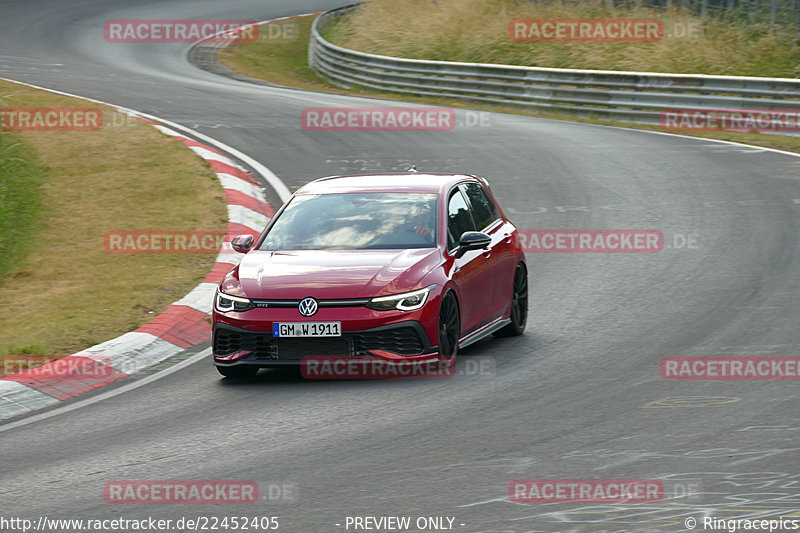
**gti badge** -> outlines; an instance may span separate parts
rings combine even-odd
[[[302,300],[299,305],[299,310],[300,314],[307,317],[311,317],[316,313],[318,309],[318,305],[317,301],[313,298],[308,297]]]

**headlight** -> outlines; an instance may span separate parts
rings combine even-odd
[[[395,295],[372,298],[366,307],[377,310],[389,310],[396,309],[404,311],[408,311],[420,309],[424,305],[427,300],[428,295],[435,285],[430,286],[416,291]]]
[[[217,290],[215,301],[216,309],[221,312],[225,312],[232,311],[241,312],[253,309],[256,307],[249,299],[228,295]]]

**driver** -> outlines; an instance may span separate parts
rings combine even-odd
[[[425,211],[419,214],[416,218],[416,223],[414,226],[414,231],[426,241],[429,243],[434,243],[434,230],[435,224],[433,214],[430,210],[426,209]]]

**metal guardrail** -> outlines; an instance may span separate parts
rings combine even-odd
[[[309,65],[336,85],[346,87],[361,86],[388,92],[461,98],[501,104],[508,104],[553,112],[572,112],[614,120],[642,123],[659,124],[662,111],[694,109],[702,110],[741,109],[800,110],[800,79],[769,78],[565,69],[407,59],[370,54],[339,47],[325,40],[320,33],[326,27],[358,5],[352,5],[323,13],[313,24],[309,46]]]

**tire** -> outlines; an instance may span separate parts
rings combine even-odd
[[[510,314],[511,322],[497,332],[497,336],[504,336],[508,337],[521,335],[524,331],[526,326],[528,311],[528,294],[527,271],[524,263],[519,263],[516,268],[515,272],[510,305],[511,310]]]
[[[440,309],[439,324],[439,358],[441,362],[449,365],[454,364],[458,351],[458,341],[460,337],[460,316],[458,307],[458,303],[452,292],[448,292],[443,297]]]
[[[259,368],[257,366],[241,365],[240,366],[224,367],[217,366],[217,371],[224,377],[236,379],[245,379],[254,377],[258,372]]]

